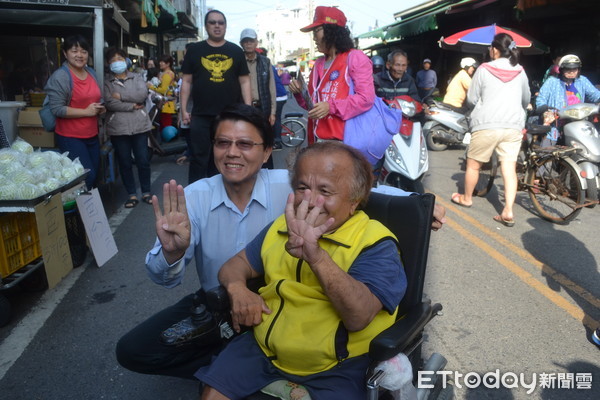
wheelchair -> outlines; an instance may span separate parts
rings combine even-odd
[[[444,400],[453,398],[453,387],[449,385],[443,388],[435,373],[444,368],[447,360],[438,353],[433,353],[426,363],[422,358],[423,328],[443,309],[440,304],[432,304],[430,300],[422,300],[435,198],[432,194],[417,195],[402,197],[371,192],[368,203],[364,210],[371,218],[380,221],[398,237],[401,255],[407,278],[407,291],[399,306],[398,318],[393,325],[378,335],[371,341],[368,355],[372,362],[366,374],[366,381],[368,400],[383,399],[393,399],[392,395],[379,386],[385,372],[374,369],[379,363],[390,359],[403,352],[411,362],[413,370],[413,382],[416,386],[418,370],[433,371],[433,375],[428,375],[428,385],[433,388],[417,388],[417,399]],[[247,400],[271,400],[279,398],[259,392],[248,397]],[[221,303],[228,300],[223,288],[217,288],[219,294],[207,292],[207,296],[211,298],[217,297]]]

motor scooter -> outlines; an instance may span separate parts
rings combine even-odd
[[[391,143],[386,150],[382,167],[379,173],[378,184],[383,184],[400,188],[406,191],[424,193],[422,179],[428,168],[428,153],[420,123],[415,117],[423,111],[422,104],[408,96],[399,96],[391,100],[384,100],[390,107],[401,109],[403,118],[400,132],[394,135]]]
[[[428,148],[433,151],[441,151],[446,150],[449,145],[460,145],[469,131],[468,119],[464,114],[459,112],[453,107],[441,102],[432,99],[429,109],[425,114],[426,121],[423,127],[423,133],[425,137]]]
[[[558,112],[559,120],[565,121],[562,130],[565,145],[575,147],[578,151],[571,156],[582,170],[585,175],[587,183],[586,198],[588,202],[597,202],[599,198],[598,190],[600,186],[599,172],[600,156],[600,136],[596,127],[589,119],[593,116],[600,114],[600,104],[579,103],[574,105],[568,106]],[[591,208],[597,204],[594,203],[587,206]]]
[[[153,126],[148,139],[149,156],[150,160],[154,154],[162,156],[181,154],[187,149],[187,143],[184,137],[179,134],[174,138],[168,141],[164,140],[160,127],[160,111],[165,102],[174,100],[174,97],[168,97],[150,90],[148,101],[146,107],[148,114]]]

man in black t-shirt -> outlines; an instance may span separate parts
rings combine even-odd
[[[248,67],[242,49],[238,46],[224,39],[226,31],[226,19],[223,13],[217,10],[212,10],[205,15],[205,28],[208,34],[208,39],[194,44],[189,47],[185,55],[182,67],[183,75],[181,93],[182,122],[190,125],[191,140],[189,176],[187,182],[192,183],[199,179],[211,176],[217,173],[212,160],[212,145],[210,141],[210,126],[215,117],[228,105],[241,102],[251,105],[251,85]],[[190,93],[190,87],[193,101],[193,106],[191,116],[187,111],[187,104]]]

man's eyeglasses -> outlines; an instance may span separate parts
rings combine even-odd
[[[255,146],[259,145],[263,145],[265,143],[257,143],[250,140],[237,140],[221,139],[217,139],[213,141],[214,146],[218,149],[225,150],[230,148],[232,144],[235,144],[238,149],[242,151],[248,151],[252,150]]]
[[[215,24],[221,25],[225,25],[225,21],[223,20],[208,20],[207,23],[211,25],[217,25]]]

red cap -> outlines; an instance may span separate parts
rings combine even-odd
[[[347,22],[346,18],[344,14],[339,8],[333,7],[318,6],[315,10],[314,18],[313,23],[299,30],[303,32],[307,32],[311,31],[315,28],[324,24],[333,24],[337,25],[341,27],[345,27]]]

